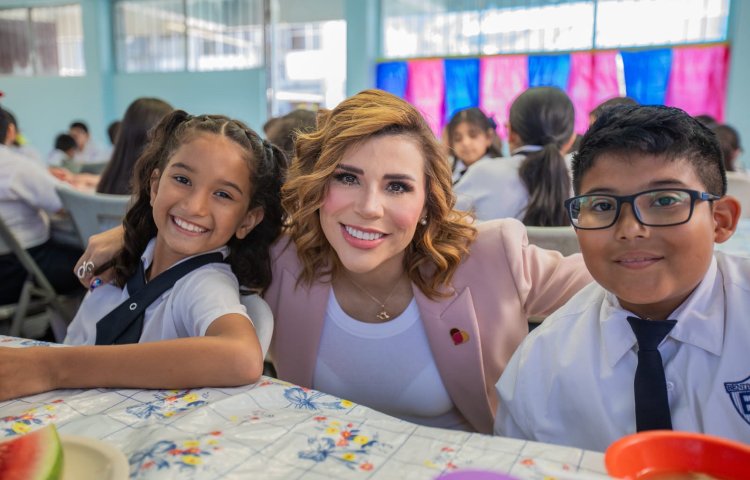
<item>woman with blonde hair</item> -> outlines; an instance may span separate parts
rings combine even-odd
[[[287,233],[274,247],[272,258],[273,281],[264,295],[276,318],[271,350],[279,378],[345,398],[401,418],[426,425],[491,433],[498,399],[494,387],[510,357],[528,331],[527,316],[550,313],[591,280],[579,256],[568,257],[528,245],[524,226],[516,220],[501,220],[474,226],[466,213],[454,210],[450,170],[443,150],[417,109],[395,96],[379,90],[365,90],[318,117],[318,130],[298,137],[292,166],[283,190],[283,203],[288,215]],[[94,238],[85,258],[102,259],[102,244],[112,244],[111,234]]]

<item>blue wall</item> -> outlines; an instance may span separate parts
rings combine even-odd
[[[179,108],[195,114],[202,113],[218,113],[243,120],[252,128],[260,131],[266,118],[265,81],[263,69],[192,73],[178,73],[116,74],[113,80],[112,97],[117,118],[121,116],[132,101],[141,96],[152,96],[160,98]]]

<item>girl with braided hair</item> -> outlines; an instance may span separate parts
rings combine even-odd
[[[261,374],[263,359],[255,329],[240,301],[240,285],[261,292],[271,283],[270,246],[280,233],[283,222],[280,191],[286,166],[286,156],[239,121],[212,115],[192,116],[177,110],[161,120],[134,171],[134,200],[123,222],[124,244],[107,268],[113,267],[114,277],[112,284],[99,285],[87,295],[67,332],[66,343],[78,346],[71,348],[0,349],[0,400],[60,388],[124,387],[129,388],[181,388],[242,385],[256,381]]]

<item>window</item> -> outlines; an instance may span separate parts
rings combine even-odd
[[[383,0],[382,17],[383,39],[382,51],[385,58],[476,55],[564,51],[723,41],[727,39],[729,0],[432,0]]]
[[[271,61],[273,99],[271,103],[272,115],[276,116],[285,114],[296,108],[302,108],[315,110],[319,108],[332,108],[345,98],[346,68],[346,25],[343,0],[329,0],[317,3],[315,11],[311,12],[308,7],[313,3],[306,0],[280,0],[277,5],[278,15],[273,22],[274,57]]]
[[[0,54],[0,74],[23,76],[41,75],[64,76],[81,76],[86,74],[83,50],[83,36],[81,6],[76,4],[60,6],[33,8],[0,9]]]
[[[598,0],[596,48],[607,48],[625,46],[667,45],[719,41],[727,40],[728,24],[729,0]]]
[[[125,0],[116,2],[115,15],[115,39],[118,70],[126,72],[209,71],[253,68],[263,64],[263,23],[262,0]]]

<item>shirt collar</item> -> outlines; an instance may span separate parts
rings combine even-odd
[[[717,356],[721,354],[724,341],[724,297],[722,276],[717,267],[716,259],[712,258],[709,268],[701,282],[686,300],[669,317],[678,321],[668,336],[676,341],[693,345]],[[625,317],[634,314],[621,307],[615,295],[607,291],[600,313],[604,355],[611,368],[636,344],[636,338]]]
[[[524,145],[515,149],[511,152],[511,156],[518,154],[520,154],[531,153],[540,151],[544,149],[544,147],[539,145]]]
[[[154,251],[155,249],[156,239],[154,236],[149,242],[146,248],[141,257],[141,260],[144,266],[144,271],[148,269],[153,261]],[[222,253],[224,259],[226,259],[230,251],[228,246],[225,245],[210,251],[200,253],[183,259],[175,263],[176,265],[196,256],[209,253],[218,252]]]

